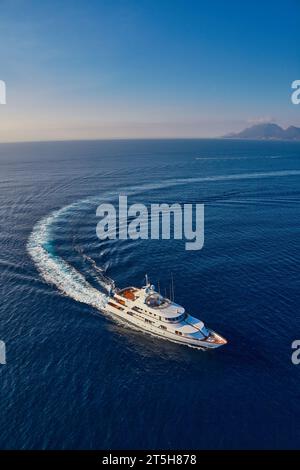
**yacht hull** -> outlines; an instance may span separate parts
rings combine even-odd
[[[111,317],[117,317],[118,319],[122,319],[125,323],[153,336],[170,341],[177,344],[182,344],[191,347],[203,350],[210,350],[215,349],[225,344],[225,340],[219,343],[214,343],[203,340],[187,338],[182,336],[177,336],[175,333],[163,330],[158,326],[152,325],[137,317],[126,312],[121,311],[118,309],[108,305],[105,309],[102,309],[104,312],[110,314]],[[224,339],[220,335],[219,338]]]

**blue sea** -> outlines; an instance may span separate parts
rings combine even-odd
[[[6,342],[6,365],[0,365],[0,449],[271,449],[300,447],[300,402],[299,398],[300,366],[293,365],[291,343],[300,337],[299,237],[300,233],[300,143],[217,140],[121,140],[103,141],[0,144],[0,208],[1,220],[0,243],[0,339]],[[145,272],[153,283],[167,289],[173,272],[176,301],[228,340],[227,345],[215,351],[205,352],[168,342],[137,331],[104,315],[94,306],[105,294],[101,272],[115,280],[118,286],[143,285]],[[103,202],[116,202],[120,194],[127,195],[129,203],[205,203],[205,242],[202,251],[187,251],[183,240],[99,240],[96,235],[96,207]]]

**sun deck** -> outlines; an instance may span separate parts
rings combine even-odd
[[[132,301],[136,300],[138,297],[138,289],[133,287],[129,287],[122,289],[116,293],[118,295]]]

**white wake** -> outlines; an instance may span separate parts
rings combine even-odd
[[[107,296],[96,289],[89,284],[83,275],[62,258],[56,254],[52,247],[52,241],[51,230],[53,223],[76,205],[71,205],[54,212],[37,223],[34,228],[28,240],[27,249],[29,254],[33,260],[38,270],[45,281],[56,286],[62,293],[77,301],[90,305],[101,310],[105,305],[107,300]]]

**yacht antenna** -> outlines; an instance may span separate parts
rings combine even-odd
[[[145,276],[146,285],[147,287],[149,283],[148,279],[148,275],[146,273]]]
[[[158,290],[159,294],[161,294],[160,289],[160,282],[158,279]]]

